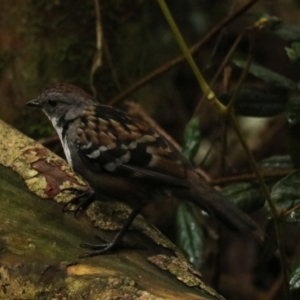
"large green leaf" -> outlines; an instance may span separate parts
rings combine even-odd
[[[300,58],[300,42],[296,42],[291,44],[291,47],[286,47],[285,49],[287,54],[289,58],[292,62],[298,64],[299,66]]]
[[[292,271],[291,273],[290,280],[289,285],[290,283],[291,296],[292,300],[296,300],[300,299],[300,261],[298,261],[294,266]]]
[[[290,125],[294,125],[300,123],[300,96],[294,96],[289,99],[289,100],[286,107],[286,113],[287,119]],[[300,134],[299,135],[300,137]]]
[[[236,114],[241,116],[262,117],[270,117],[281,113],[285,111],[286,104],[288,100],[287,92],[283,90],[279,91],[273,90],[268,90],[255,87],[245,87],[240,90],[239,94],[234,106],[235,112]],[[234,93],[233,91],[219,96],[220,101],[224,104],[228,104]]]
[[[199,128],[200,128],[199,120],[200,119],[195,117],[190,120],[185,129],[184,136],[184,141],[182,153],[189,159],[192,160],[196,154],[199,148],[201,135],[200,132]]]
[[[264,198],[259,184],[255,182],[245,182],[243,183],[239,183],[228,186],[222,190],[222,194],[230,201],[234,203],[238,208],[247,213],[251,213],[263,207],[265,199]]]
[[[202,259],[204,243],[204,237],[200,215],[196,207],[192,203],[181,202],[178,209],[177,216],[176,224],[177,230],[177,246],[181,249],[188,259],[196,268],[200,269],[202,263]]]
[[[250,73],[260,79],[274,86],[287,89],[290,90],[298,90],[298,87],[296,83],[289,79],[262,66],[252,63],[249,69],[249,73]],[[233,60],[233,63],[237,66],[244,69],[246,67],[246,63],[245,61],[237,60]]]
[[[221,192],[228,200],[232,202],[238,207],[245,212],[250,213],[254,212],[264,206],[265,200],[260,184],[256,181],[250,181],[246,182],[238,183],[227,186]],[[290,156],[284,155],[286,156],[275,156],[265,159],[259,163],[262,171],[265,170],[289,170],[293,168],[293,165],[291,161]],[[270,190],[275,185],[277,180],[276,178],[271,178],[265,181]]]
[[[271,192],[271,197],[278,211],[288,210],[300,203],[300,171],[295,171],[278,182],[273,188]],[[293,211],[289,216],[287,216],[285,220],[292,223],[300,223],[300,210]],[[269,206],[266,204],[266,206],[269,211]]]
[[[282,25],[277,30],[271,31],[275,34],[281,38],[289,42],[299,42],[300,40],[300,26],[298,25]]]
[[[290,286],[291,290],[295,290],[300,288],[300,261],[298,261],[295,265],[291,274],[290,281]]]
[[[264,159],[260,162],[260,166],[262,169],[269,170],[289,170],[294,168],[293,164],[289,155],[277,155]]]
[[[295,166],[295,167],[299,168],[300,166],[300,154],[299,156],[300,150],[300,98],[299,96],[295,96],[290,99],[290,100],[287,106],[286,112],[286,116],[289,123],[288,134],[289,153]]]

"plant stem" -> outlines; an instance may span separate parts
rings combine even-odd
[[[172,31],[174,36],[182,51],[196,78],[204,94],[206,95],[207,99],[213,101],[217,108],[221,113],[225,112],[226,110],[225,106],[217,99],[213,91],[210,87],[206,82],[195,62],[176,24],[169,9],[164,0],[157,0],[160,7]]]
[[[238,137],[247,156],[251,166],[256,176],[260,183],[265,197],[269,205],[272,218],[274,219],[276,238],[278,244],[281,264],[283,272],[284,284],[284,291],[286,300],[290,300],[289,280],[288,267],[285,253],[284,244],[284,239],[282,230],[282,226],[281,217],[276,208],[271,198],[270,194],[266,185],[259,171],[253,155],[246,143],[243,137],[238,123],[236,117],[232,111],[231,111],[229,116],[236,133]]]

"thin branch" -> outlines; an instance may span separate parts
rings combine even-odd
[[[293,212],[299,209],[300,207],[300,203],[299,203],[290,209],[286,211],[282,212],[282,216],[285,217],[286,217],[292,213]]]
[[[217,185],[224,186],[230,184],[243,182],[253,180],[257,180],[256,174],[254,173],[250,173],[246,174],[240,174],[235,176],[231,176],[219,178],[217,179],[213,179],[209,181],[209,184],[214,185],[212,186]],[[291,169],[289,170],[280,170],[276,171],[260,170],[259,171],[261,175],[264,179],[272,179],[285,177],[295,170]]]
[[[43,145],[46,146],[52,145],[53,144],[60,143],[60,139],[59,139],[58,135],[54,135],[49,137],[39,139],[38,142]]]
[[[220,74],[223,70],[228,62],[237,46],[244,35],[244,32],[240,34],[239,35],[233,44],[225,57],[222,62],[220,66],[210,82],[210,86],[213,86],[215,83]],[[193,116],[194,116],[198,115],[201,110],[202,106],[204,102],[205,95],[203,95],[200,99],[196,108],[194,111]]]
[[[105,52],[105,56],[107,60],[111,73],[111,75],[115,85],[119,92],[121,91],[121,84],[116,71],[110,51],[107,43],[105,39],[103,37],[103,47]]]
[[[226,111],[225,107],[217,98],[214,92],[207,83],[205,79],[196,64],[190,52],[176,23],[173,18],[167,5],[164,0],[157,0],[160,7],[172,31],[174,36],[184,55],[188,63],[196,78],[203,93],[204,93],[208,100],[212,101],[220,113],[224,112]]]
[[[239,80],[233,96],[228,105],[227,106],[227,114],[230,119],[236,134],[248,158],[248,160],[252,169],[256,175],[259,182],[262,188],[263,193],[265,197],[270,208],[271,217],[274,219],[276,238],[278,244],[279,252],[283,275],[284,281],[284,291],[286,300],[290,299],[289,281],[288,266],[285,252],[284,243],[284,238],[282,228],[282,217],[274,204],[267,186],[262,177],[259,170],[253,155],[248,146],[243,136],[235,115],[233,111],[234,104],[238,97],[238,94],[245,80],[252,61],[252,53],[253,43],[251,43],[251,48],[248,57],[246,61],[246,65]],[[264,19],[261,21],[257,21],[251,29],[253,33],[256,33],[266,21]]]
[[[240,77],[233,95],[230,100],[229,104],[227,106],[228,111],[230,111],[233,109],[234,105],[238,98],[238,95],[246,78],[248,74],[248,71],[251,65],[253,58],[253,57],[252,53],[250,53],[247,58],[246,63],[246,65]]]
[[[94,83],[94,75],[98,68],[101,67],[102,63],[102,33],[101,18],[99,0],[94,0],[95,11],[96,15],[96,50],[91,68],[90,75],[90,84],[94,97],[96,97],[97,93]]]
[[[275,226],[276,238],[278,244],[281,264],[283,272],[285,298],[286,300],[290,299],[289,294],[290,293],[289,288],[289,282],[288,267],[285,253],[281,217],[276,208],[272,200],[267,186],[262,177],[255,161],[254,157],[252,153],[248,147],[242,135],[241,130],[234,114],[231,110],[230,113],[230,117],[232,124],[244,150],[247,156],[251,166],[258,179],[260,183],[265,197],[267,201],[270,208],[271,215],[275,222],[274,221]]]

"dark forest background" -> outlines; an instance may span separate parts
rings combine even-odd
[[[63,156],[60,144],[51,125],[41,112],[25,108],[25,103],[34,98],[50,83],[67,82],[77,85],[95,95],[101,103],[112,104],[133,113],[153,120],[181,146],[205,179],[252,216],[267,232],[268,241],[262,246],[249,238],[229,232],[207,216],[195,211],[193,207],[180,205],[173,199],[167,199],[162,203],[146,208],[144,214],[184,251],[187,257],[203,274],[205,280],[228,299],[284,299],[284,270],[288,272],[289,286],[293,299],[299,299],[300,263],[300,215],[298,209],[300,201],[299,168],[300,134],[298,129],[300,120],[299,80],[300,76],[300,0],[294,0],[229,0],[223,1],[185,0],[167,1],[170,10],[188,46],[196,45],[193,54],[198,67],[220,100],[227,105],[234,97],[234,110],[242,129],[242,133],[268,187],[277,215],[270,209],[250,162],[228,118],[220,113],[204,96],[188,64],[179,60],[173,67],[169,62],[183,55],[156,1],[152,0],[104,0],[96,1],[46,0],[0,0],[0,118],[59,154]],[[283,250],[287,265],[282,265],[282,257],[278,250],[278,244]],[[283,233],[276,242],[276,225],[281,228]]]

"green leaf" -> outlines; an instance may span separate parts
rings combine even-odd
[[[177,244],[186,256],[191,263],[198,269],[200,269],[202,262],[203,251],[204,245],[204,236],[202,226],[201,219],[198,212],[196,207],[191,203],[181,202],[178,209],[177,216],[176,224],[177,230]]]
[[[291,97],[287,104],[286,109],[286,116],[288,121],[290,125],[295,125],[299,123],[300,123],[300,96],[293,96],[295,97]]]
[[[287,55],[292,62],[296,63],[298,61],[298,57],[299,58],[297,54],[294,50],[294,49],[287,47],[285,47],[285,48]]]
[[[300,59],[300,44],[298,41],[297,43],[293,43],[291,44],[291,48],[287,47],[285,49],[287,53],[288,56],[293,63],[299,63]]]
[[[266,68],[256,64],[252,64],[249,69],[249,73],[250,73],[260,79],[274,86],[287,89],[290,90],[298,90],[297,84],[291,80],[285,77]],[[246,63],[245,61],[237,60],[233,60],[233,63],[237,66],[244,69],[246,67]]]
[[[300,26],[298,25],[281,25],[277,30],[273,31],[274,34],[285,40],[289,42],[300,42]]]
[[[200,142],[200,138],[201,136],[199,128],[200,128],[199,119],[197,118],[192,118],[185,128],[184,137],[184,141],[183,148],[182,152],[184,156],[191,160],[193,159],[197,152],[199,148]]]
[[[300,203],[300,191],[299,187],[300,177],[300,171],[295,171],[287,176],[281,180],[276,184],[274,186],[271,192],[271,197],[278,211],[287,210],[291,209],[296,205]],[[285,220],[291,223],[300,223],[300,210],[296,210],[289,215]],[[270,210],[268,205],[266,204],[267,210]]]
[[[255,17],[256,23],[258,23],[262,20],[265,20],[261,23],[263,24],[262,28],[265,29],[274,30],[278,29],[281,24],[282,21],[277,17],[264,12],[263,13],[259,13],[254,15]]]
[[[295,96],[290,99],[290,100],[287,105],[286,112],[286,117],[288,121],[289,125],[288,130],[288,138],[289,152],[290,154],[295,167],[298,168],[300,167],[300,154],[299,156],[300,150],[300,98],[299,96]]]
[[[286,111],[286,116],[289,124],[288,133],[288,138],[289,152],[295,167],[300,167],[300,155],[299,157],[300,149],[300,97],[298,96],[294,96],[296,97],[292,97],[288,103]]]
[[[285,89],[280,91],[262,89],[255,87],[245,87],[240,90],[239,94],[234,106],[235,112],[236,114],[241,116],[262,117],[269,117],[274,116],[281,113],[285,111],[287,100],[288,102],[288,95]],[[228,104],[234,93],[234,91],[224,94],[219,97],[220,101],[224,104]]]
[[[290,286],[291,290],[298,289],[299,289],[300,285],[300,261],[298,261],[294,267],[294,268],[291,275],[290,282]]]
[[[225,187],[221,192],[229,201],[234,203],[238,208],[247,213],[251,213],[259,209],[264,206],[265,199],[264,198],[259,184],[255,182],[245,182],[243,183],[239,183]]]
[[[293,168],[294,166],[289,155],[277,155],[265,159],[260,162],[260,165],[262,169],[273,170],[289,170]]]
[[[291,298],[292,300],[296,300],[300,299],[300,261],[298,261],[294,266],[292,271],[291,273],[289,285],[290,285],[291,294]]]
[[[265,203],[265,199],[262,192],[261,185],[255,180],[251,181],[233,184],[228,186],[224,188],[221,192],[228,200],[232,202],[243,211],[247,213],[251,213],[263,207]],[[285,155],[286,156],[274,156],[264,160],[260,162],[261,170],[281,170],[292,169],[293,165],[289,156]],[[270,190],[277,182],[277,179],[269,178],[271,179],[266,180],[266,183]]]

